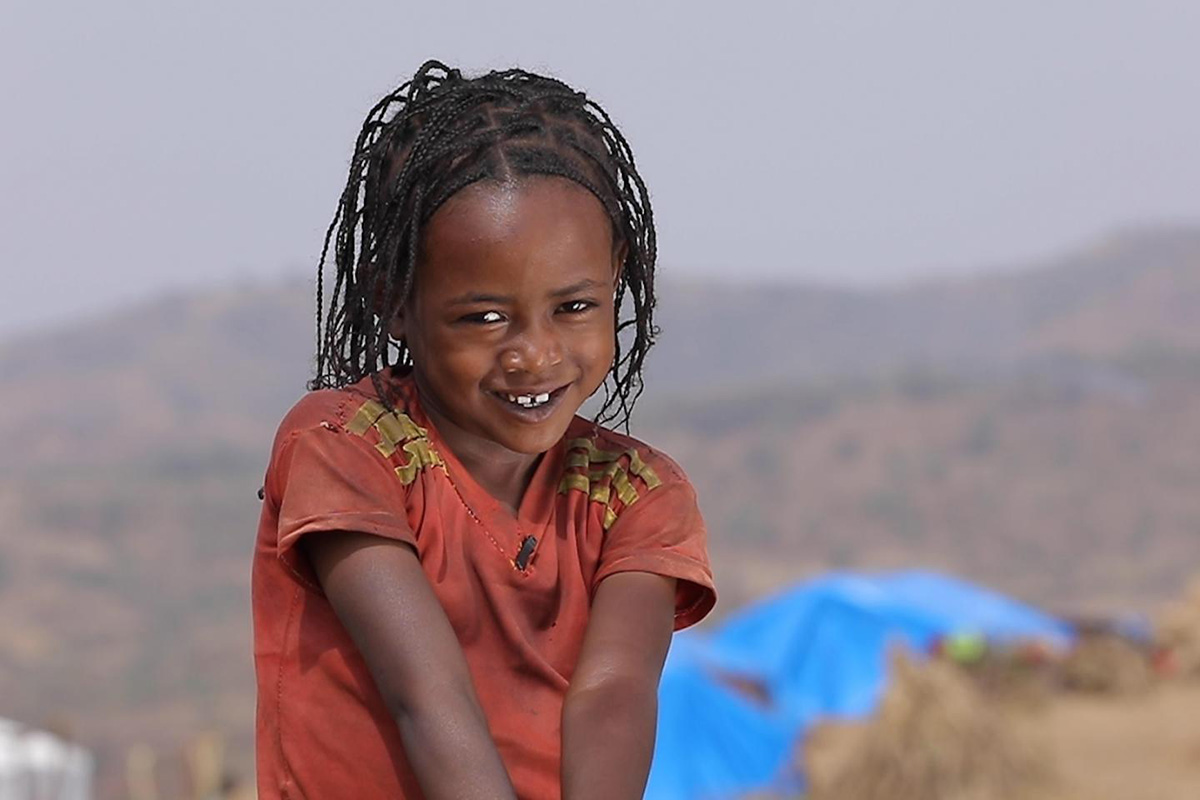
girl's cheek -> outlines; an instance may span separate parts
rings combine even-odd
[[[610,337],[609,339],[597,344],[592,360],[597,371],[607,374],[616,356],[616,351]]]

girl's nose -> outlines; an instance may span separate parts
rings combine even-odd
[[[538,374],[561,363],[564,356],[562,344],[558,337],[550,334],[530,331],[512,342],[500,355],[500,366],[505,373],[514,373],[523,372],[533,374]]]

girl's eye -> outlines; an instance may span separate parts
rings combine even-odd
[[[574,300],[563,304],[560,308],[563,311],[573,314],[578,314],[589,310],[597,305],[595,302],[588,300]]]
[[[503,321],[503,316],[499,311],[490,310],[467,315],[462,318],[462,321],[479,324],[495,324]]]

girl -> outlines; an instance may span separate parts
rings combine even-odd
[[[657,684],[672,632],[702,619],[715,602],[703,527],[691,486],[674,462],[638,441],[575,416],[582,403],[605,385],[599,419],[627,422],[653,335],[655,237],[648,198],[628,145],[602,109],[560,81],[513,69],[472,79],[431,61],[371,110],[359,135],[346,188],[328,235],[338,273],[326,317],[319,266],[317,374],[310,393],[285,417],[273,446],[253,567],[259,797],[264,798],[638,798],[645,786],[655,734]]]

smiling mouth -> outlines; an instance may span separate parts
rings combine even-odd
[[[494,391],[490,393],[498,399],[512,412],[523,418],[538,421],[549,416],[550,412],[558,405],[558,401],[569,387],[569,384],[547,392],[538,392],[519,394]]]
[[[536,408],[550,401],[551,393],[543,393],[535,395],[530,394],[526,395],[516,395],[508,394],[504,395],[507,400],[524,408]]]

